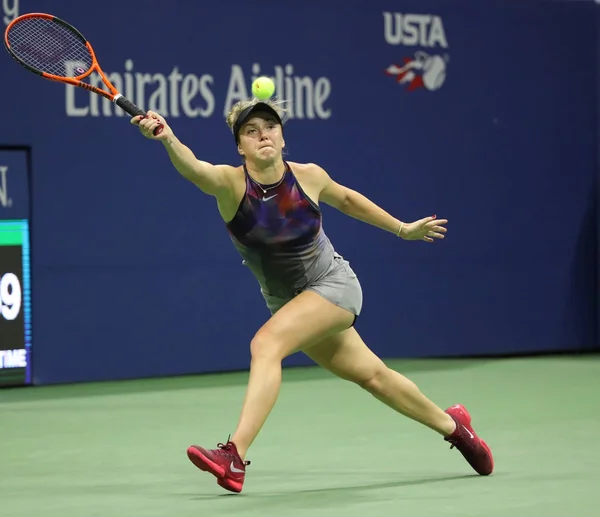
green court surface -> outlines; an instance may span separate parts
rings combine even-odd
[[[246,483],[242,494],[230,494],[219,487],[213,477],[196,469],[186,458],[186,447],[194,442],[209,447],[225,441],[236,424],[245,389],[246,373],[19,389],[0,390],[0,516],[5,517],[61,517],[212,516],[227,515],[293,517],[299,515],[323,516],[492,517],[596,517],[600,515],[600,357],[594,356],[507,359],[388,361],[389,365],[415,381],[422,391],[442,407],[463,402],[472,414],[476,431],[489,442],[496,459],[496,471],[489,477],[476,476],[457,450],[451,450],[439,435],[393,412],[361,389],[316,368],[285,369],[280,400],[250,452]]]

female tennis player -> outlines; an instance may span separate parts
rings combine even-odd
[[[251,101],[238,102],[226,117],[242,161],[240,166],[216,165],[198,160],[190,149],[179,141],[163,117],[153,111],[131,119],[145,137],[162,142],[175,169],[203,192],[214,197],[232,242],[258,281],[271,317],[256,333],[250,343],[251,357],[249,381],[237,428],[230,439],[211,450],[193,444],[187,451],[188,457],[198,468],[214,475],[219,485],[232,492],[242,492],[247,464],[247,451],[263,426],[277,399],[282,377],[282,359],[299,350],[341,378],[355,383],[398,412],[432,429],[459,450],[475,471],[488,476],[495,465],[490,449],[472,428],[470,415],[462,405],[455,405],[444,411],[427,398],[412,381],[387,367],[364,343],[353,325],[362,308],[362,288],[348,261],[337,253],[323,230],[320,204],[325,203],[352,217],[391,233],[404,240],[432,242],[445,236],[447,220],[431,216],[412,222],[402,222],[359,193],[335,182],[319,165],[288,162],[283,158],[285,111],[280,103]],[[165,128],[158,136],[152,133],[159,123]]]

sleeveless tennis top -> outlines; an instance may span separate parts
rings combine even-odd
[[[303,288],[326,273],[331,266],[334,255],[334,250],[322,227],[322,216],[319,207],[306,195],[297,181],[288,163],[284,161],[285,169],[282,179],[274,184],[262,185],[251,178],[244,164],[246,189],[235,216],[226,226],[231,239],[235,247],[260,284],[263,291],[270,295],[285,298],[293,296],[298,290]]]

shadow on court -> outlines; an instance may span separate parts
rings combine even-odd
[[[354,503],[364,499],[372,502],[372,496],[368,494],[373,491],[438,483],[442,483],[475,478],[484,482],[486,478],[475,474],[435,476],[390,481],[365,484],[356,484],[341,486],[292,490],[283,490],[276,492],[263,492],[247,488],[242,494],[234,494],[226,492],[219,494],[209,495],[187,494],[191,499],[200,501],[226,499],[240,497],[243,501],[244,509],[257,509],[264,505],[270,510],[279,505],[283,508],[295,508],[299,509],[320,508],[327,506],[343,506]],[[331,473],[326,476],[331,479],[339,478],[340,473]],[[289,472],[280,474],[284,477],[289,478]],[[305,480],[299,480],[298,485],[306,484]],[[415,497],[415,493],[411,492],[407,497]],[[394,493],[394,498],[398,498],[398,494]],[[322,471],[318,476],[323,476]]]

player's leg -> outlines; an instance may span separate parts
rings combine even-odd
[[[318,364],[340,377],[355,383],[362,387],[378,399],[402,414],[436,431],[461,452],[470,465],[480,474],[487,475],[493,471],[494,463],[492,454],[486,443],[478,437],[471,425],[471,417],[462,405],[453,406],[444,411],[427,398],[414,383],[402,375],[386,366],[365,344],[354,327],[336,334],[303,351]]]
[[[391,369],[367,347],[354,327],[327,338],[303,352],[320,365],[339,377],[357,384],[388,406],[406,416],[427,426],[444,436],[451,434],[456,426],[454,420],[439,407],[429,400],[411,380]]]
[[[314,292],[305,291],[288,302],[267,321],[255,335],[251,343],[251,360],[249,381],[237,428],[228,443],[215,450],[209,450],[196,446],[191,446],[188,450],[188,455],[193,463],[203,470],[207,470],[217,477],[220,485],[227,489],[237,492],[241,491],[244,478],[245,464],[244,460],[246,452],[260,431],[275,403],[279,393],[282,375],[282,360],[289,355],[350,327],[354,320],[354,314],[328,301]]]
[[[312,292],[308,291],[300,294],[276,312],[256,334],[251,343],[251,356],[250,379],[237,428],[231,439],[236,445],[242,458],[262,427],[278,396],[282,373],[281,363],[284,358],[311,345],[315,342],[336,334],[351,326],[354,320],[354,315]]]

